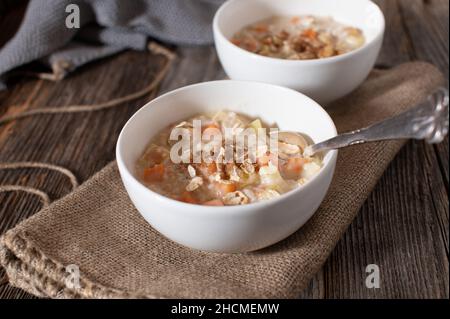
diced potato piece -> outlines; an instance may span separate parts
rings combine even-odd
[[[309,162],[304,164],[303,169],[301,173],[300,177],[304,178],[308,180],[310,179],[320,171],[321,167],[321,166],[314,162]]]
[[[280,165],[280,169],[285,179],[293,179],[297,180],[302,172],[305,164],[309,160],[302,158],[298,157],[288,158],[287,162],[282,165]]]
[[[254,129],[257,130],[261,128],[262,128],[262,124],[260,120],[261,119],[257,119],[253,121],[249,124],[249,127]]]

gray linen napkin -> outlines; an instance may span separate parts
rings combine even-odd
[[[53,74],[51,78],[58,80],[78,67],[94,60],[111,55],[125,49],[145,50],[148,36],[164,42],[181,45],[203,45],[212,43],[211,21],[216,10],[223,0],[135,0],[131,1],[115,0],[30,0],[23,21],[17,33],[0,50],[0,90],[5,88],[5,82],[6,73],[17,67],[35,60],[39,60],[50,66]],[[77,5],[80,12],[80,28],[67,28],[66,19],[72,11],[66,12],[66,7],[71,4]]]

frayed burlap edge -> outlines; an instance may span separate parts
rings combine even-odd
[[[32,240],[28,238],[27,233],[21,229],[21,225],[25,222],[29,222],[37,216],[35,215],[20,223],[14,228],[7,231],[0,239],[0,263],[4,268],[10,284],[36,296],[46,298],[71,299],[92,298],[105,299],[142,298],[155,299],[160,297],[146,294],[132,293],[107,287],[91,280],[84,275],[80,276],[80,288],[76,289],[72,289],[65,284],[68,273],[66,271],[66,266],[52,258],[44,254],[39,248],[35,246]],[[99,172],[93,175],[92,180],[110,166],[117,164],[114,160]],[[85,187],[89,185],[89,180],[81,186]]]
[[[131,293],[106,287],[100,284],[95,283],[84,276],[80,277],[80,289],[72,289],[64,284],[68,274],[67,274],[65,266],[43,254],[27,238],[25,233],[20,231],[16,233],[12,232],[8,232],[3,236],[0,246],[0,262],[5,268],[10,283],[15,286],[39,297],[45,297],[63,299],[100,298],[106,299],[121,298],[157,298],[156,296]]]

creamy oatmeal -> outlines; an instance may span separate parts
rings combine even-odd
[[[244,28],[235,34],[231,40],[236,45],[248,51],[261,55],[269,57],[294,60],[301,60],[325,58],[340,55],[354,50],[364,45],[365,41],[365,37],[360,29],[342,24],[329,17],[324,17],[308,15],[301,16],[275,16],[250,25]]]
[[[276,127],[269,128],[258,119],[253,119],[241,114],[223,111],[213,115],[198,115],[167,127],[158,133],[150,142],[148,146],[136,163],[136,173],[141,182],[154,191],[170,198],[188,203],[213,206],[240,205],[275,198],[305,183],[319,171],[322,165],[320,157],[303,157],[303,150],[308,144],[304,138],[300,138],[300,143],[295,143],[279,135]],[[174,132],[181,129],[192,137],[198,127],[201,139],[189,153],[176,148],[182,138],[173,139]],[[248,134],[258,143],[250,143],[251,138],[243,139],[244,134]],[[189,139],[189,147],[194,147],[194,139]],[[245,140],[244,144],[236,143],[240,140]],[[199,149],[203,151],[202,156],[198,155]],[[276,135],[276,139],[270,138]]]

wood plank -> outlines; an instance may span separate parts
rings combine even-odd
[[[443,73],[448,80],[449,73],[449,1],[443,0],[431,0],[427,1],[413,0],[399,0],[399,9],[405,25],[411,44],[414,59],[427,61],[437,66]],[[435,147],[438,156],[439,164],[445,177],[446,183],[448,189],[449,177],[449,153],[448,146],[448,137],[445,142]]]
[[[29,294],[22,290],[11,286],[10,285],[6,285],[4,286],[0,286],[1,293],[1,297],[0,298],[5,299],[39,299],[33,295]]]
[[[219,62],[214,47],[184,47],[177,50],[178,59],[174,62],[174,66],[164,80],[158,93],[160,95],[183,86],[206,81],[226,79],[226,76]]]
[[[435,202],[441,203],[448,212],[448,202],[441,197],[444,192],[442,180],[438,180],[440,173],[429,166],[431,160],[426,158],[431,153],[421,152],[422,142],[409,142],[392,163],[363,207],[349,229],[339,243],[327,262],[325,269],[328,297],[333,298],[448,298],[448,251],[443,243],[448,242],[448,238],[442,238],[442,232],[448,233],[448,214],[446,221],[437,220]],[[368,264],[376,264],[380,267],[381,285],[380,289],[368,289],[365,285],[365,269]],[[440,196],[436,196],[437,189],[432,189],[437,186],[441,187]],[[435,175],[429,176],[434,171]]]
[[[389,168],[324,266],[326,293],[328,298],[437,298],[448,297],[448,147],[445,143],[434,147],[421,142],[411,142],[398,155]],[[448,41],[436,35],[429,37],[427,30],[432,27],[428,25],[430,19],[439,19],[431,14],[447,17],[447,30],[440,30],[448,35],[448,2],[436,1],[396,1],[378,0],[377,2],[385,13],[386,21],[386,34],[382,50],[377,65],[390,67],[411,60],[422,59],[433,63],[448,73]],[[371,263],[377,264],[381,267],[382,285],[380,289],[372,290],[365,287],[364,280],[366,276],[365,267]],[[431,52],[433,47],[447,47],[447,70],[442,59],[442,53]],[[427,36],[426,47],[419,42]],[[428,10],[427,17],[419,10]],[[436,10],[435,4],[439,5],[440,9]],[[440,150],[436,155],[435,148]],[[447,11],[441,10],[446,6]]]
[[[438,0],[427,1],[415,0],[399,0],[399,12],[403,19],[405,27],[413,48],[414,58],[426,61],[435,64],[448,78],[448,68],[449,64],[448,55],[449,50],[448,39],[449,25],[448,18],[449,2]]]
[[[411,55],[412,48],[410,42],[404,29],[401,15],[399,13],[399,8],[397,0],[375,0],[374,2],[378,5],[383,12],[385,16],[386,23],[384,39],[380,54],[375,67],[390,68],[402,63],[410,61],[413,57]]]
[[[447,79],[449,75],[449,44],[448,40],[449,30],[449,2],[444,0],[413,1],[400,0],[400,9],[402,13],[412,46],[415,58],[427,61],[433,64],[441,70]],[[431,169],[438,167],[442,174],[443,178],[442,182],[446,189],[446,193],[443,192],[441,187],[436,178],[429,180],[431,187],[429,191],[436,194],[434,198],[438,198],[435,202],[437,220],[448,224],[448,194],[449,172],[449,151],[448,149],[449,141],[447,136],[443,143],[430,147],[426,146],[428,163]],[[441,235],[445,242],[445,246],[448,256],[448,227],[445,233],[445,226],[442,230]]]
[[[147,96],[140,99],[128,102],[113,109],[89,113],[45,115],[22,119],[0,128],[0,162],[31,161],[46,162],[63,166],[73,171],[80,181],[84,181],[114,158],[115,145],[120,130],[131,115],[152,97]],[[102,102],[138,91],[149,84],[165,60],[159,56],[155,56],[147,52],[127,52],[82,68],[71,76],[59,83],[54,83],[37,80],[26,81],[14,87],[11,93],[1,93],[0,100],[2,114],[9,105],[17,105],[20,110],[48,106],[62,106],[72,104],[90,104]],[[40,169],[28,169],[19,171],[0,171],[0,184],[19,184],[38,188],[48,193],[51,199],[56,199],[70,192],[71,186],[67,179],[60,174]],[[40,203],[38,199],[29,195],[10,193],[0,193],[0,234],[12,227],[21,220],[28,217],[40,209]],[[7,284],[0,287],[0,298],[15,296]]]

